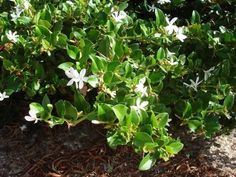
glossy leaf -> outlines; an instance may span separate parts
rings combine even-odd
[[[45,111],[44,110],[43,106],[41,104],[34,102],[30,104],[30,110],[32,110],[38,113],[41,112]]]
[[[65,70],[63,71],[68,71],[73,65],[74,67],[74,63],[70,62],[63,62],[65,63],[61,63],[58,67],[60,69]]]
[[[160,47],[157,52],[156,58],[158,59],[156,60],[161,60],[165,58],[166,56],[165,50],[161,47]]]
[[[89,112],[90,110],[90,105],[81,94],[77,91],[76,91],[74,95],[74,104],[78,111]]]
[[[234,102],[234,95],[235,94],[231,93],[229,94],[228,94],[224,100],[224,101],[223,105],[229,110],[231,110],[233,108]]]
[[[195,24],[200,24],[200,17],[199,13],[195,10],[193,10],[191,20],[192,25],[193,24],[197,23]]]
[[[190,103],[188,102],[186,102],[185,107],[183,114],[183,118],[187,118],[191,116],[192,114],[192,107]]]
[[[156,160],[156,158],[154,158],[151,154],[147,154],[142,160],[139,165],[139,170],[143,171],[148,170],[155,164]]]
[[[174,142],[173,142],[167,145],[166,148],[167,152],[171,154],[171,155],[176,154],[180,151],[182,150],[183,146],[184,145],[180,142],[176,141]]]
[[[64,101],[65,107],[65,113],[64,117],[69,120],[76,120],[78,116],[78,112],[76,108],[68,101]]]
[[[158,122],[158,128],[162,129],[166,127],[168,124],[169,118],[169,114],[164,112],[165,113],[159,113],[156,117],[156,118]]]
[[[64,116],[66,112],[65,104],[63,100],[60,100],[56,102],[55,105],[56,110],[58,115],[63,118],[64,118]]]
[[[165,16],[162,10],[161,10],[157,8],[155,11],[155,15],[156,19],[155,21],[157,26],[159,26],[164,25],[165,21]]]
[[[68,54],[70,58],[75,59],[77,58],[77,55],[79,51],[78,52],[78,48],[72,45],[68,45],[67,48],[67,54]]]
[[[114,106],[113,105],[112,109],[114,112],[120,123],[122,123],[125,116],[126,116],[128,108],[124,105],[120,104],[118,104]]]
[[[145,143],[153,143],[153,139],[152,138],[148,133],[144,132],[137,132],[135,135],[133,142],[136,147],[144,147]]]

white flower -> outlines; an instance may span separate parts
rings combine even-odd
[[[21,15],[21,13],[24,11],[18,4],[15,8],[15,12],[12,12],[11,17],[12,17],[12,21],[16,21]]]
[[[69,1],[66,1],[67,4],[73,6],[74,6],[74,3],[73,2],[68,0]]]
[[[96,124],[103,124],[107,123],[107,122],[96,120],[92,120],[91,123]]]
[[[10,29],[6,34],[7,38],[11,41],[15,43],[17,42],[19,35],[17,35],[17,32],[12,32]]]
[[[113,98],[113,100],[116,96],[116,91],[111,91],[110,94],[111,98]]]
[[[157,32],[154,34],[154,37],[158,38],[161,37],[161,34]]]
[[[135,62],[131,63],[131,65],[134,69],[138,69],[139,67],[140,66],[136,63]]]
[[[211,71],[214,71],[215,67],[211,67],[211,68],[207,70],[203,70],[204,72],[204,81],[206,81],[211,75]]]
[[[116,22],[123,22],[121,21],[127,17],[127,14],[123,11],[116,11],[112,13],[112,16]]]
[[[29,111],[29,116],[25,116],[24,118],[28,121],[34,121],[34,123],[37,123],[38,122],[37,113],[36,111],[32,110]]]
[[[172,1],[168,0],[158,0],[159,5],[160,4],[164,4],[169,3]]]
[[[23,4],[24,10],[30,9],[29,8],[31,5],[29,1],[28,0],[24,0],[22,4]]]
[[[170,58],[174,56],[176,54],[174,52],[170,52],[167,48],[167,57],[171,57]]]
[[[167,61],[169,62],[168,63],[173,66],[173,65],[177,65],[178,63],[178,61],[175,61],[174,58],[175,53],[174,52],[170,52],[167,48],[167,57],[171,59]]]
[[[71,79],[67,84],[67,86],[71,86],[75,81],[76,88],[79,89],[77,88],[82,89],[84,86],[84,82],[87,82],[88,78],[89,77],[85,77],[86,71],[86,69],[82,69],[79,74],[78,71],[71,67],[69,70],[65,71],[66,76]]]
[[[1,93],[0,94],[0,101],[2,101],[6,98],[9,98],[9,96],[5,94],[7,93],[5,92]]]
[[[142,80],[141,78],[138,84],[137,84],[134,91],[137,92],[141,93],[143,98],[143,96],[148,96],[147,89],[147,87],[144,87],[144,83],[146,82],[146,78],[142,78]]]
[[[95,8],[96,6],[96,4],[92,1],[94,0],[89,0],[88,4],[90,7]]]
[[[156,7],[155,7],[153,3],[150,7],[148,4],[148,12],[155,12]]]
[[[113,91],[108,88],[104,87],[103,90],[104,92],[110,95],[111,99],[114,99],[116,96],[116,92],[114,89]]]
[[[138,112],[140,115],[142,109],[143,110],[145,111],[148,104],[148,101],[143,101],[142,103],[140,98],[139,97],[136,101],[136,105],[135,106],[131,106],[131,108],[132,108]]]
[[[173,60],[175,59],[173,57],[169,59],[171,60],[169,61],[168,61],[170,65],[175,66],[173,65],[178,65],[178,62]]]
[[[198,91],[197,88],[202,81],[199,81],[199,76],[197,77],[195,83],[191,78],[190,80],[191,84],[184,83],[184,85],[186,85],[188,87],[193,89],[197,92]]]
[[[220,44],[220,38],[218,37],[214,37],[213,40],[214,43],[216,44]]]
[[[187,37],[187,36],[183,34],[183,28],[179,28],[177,32],[176,37],[178,39],[182,42],[184,42],[184,41]]]
[[[173,25],[178,18],[176,17],[169,21],[169,19],[170,18],[166,17],[166,21],[168,24],[165,28],[165,30],[169,33],[167,34],[172,34],[173,32],[177,32],[178,31],[178,27],[175,25]]]

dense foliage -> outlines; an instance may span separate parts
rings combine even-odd
[[[24,91],[27,97],[35,100],[30,106],[29,115],[24,116],[26,120],[36,122],[41,121],[46,122],[52,127],[56,125],[66,123],[70,126],[74,126],[84,120],[89,120],[95,124],[103,124],[107,131],[107,140],[110,146],[114,148],[119,145],[132,145],[137,152],[143,152],[144,157],[139,166],[139,170],[147,170],[160,158],[166,160],[180,151],[184,145],[178,140],[172,138],[168,133],[168,128],[170,121],[180,123],[187,126],[191,132],[200,132],[209,137],[219,130],[221,126],[220,121],[226,119],[235,119],[235,110],[234,103],[236,79],[236,39],[235,12],[236,6],[233,0],[204,1],[196,0],[188,2],[184,0],[127,1],[85,0],[39,0],[0,0],[0,65],[1,69],[0,88],[0,101],[7,99],[15,92]],[[35,96],[41,96],[42,102],[37,101]]]

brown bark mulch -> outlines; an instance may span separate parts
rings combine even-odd
[[[61,177],[112,177],[146,177],[150,176],[163,177],[232,177],[236,175],[229,172],[213,168],[204,156],[199,153],[204,144],[202,140],[190,140],[188,135],[184,141],[186,145],[183,151],[178,155],[167,162],[159,161],[151,170],[143,172],[138,171],[138,164],[141,158],[141,154],[137,154],[129,147],[125,146],[119,147],[115,150],[110,148],[106,145],[106,139],[102,129],[87,122],[85,122],[80,125],[69,129],[65,126],[59,126],[51,129],[44,125],[31,125],[26,126],[19,123],[6,125],[0,129],[0,176],[3,177]]]

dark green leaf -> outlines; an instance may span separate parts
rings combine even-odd
[[[165,23],[165,16],[163,12],[161,12],[163,11],[157,8],[155,11],[156,23],[156,24],[158,27],[164,25]]]
[[[221,126],[219,122],[219,117],[216,115],[207,115],[204,120],[204,123],[206,132],[206,136],[209,137],[210,137],[215,133],[220,130]]]
[[[45,94],[42,101],[42,105],[45,109],[49,103],[50,105],[50,100],[47,94]]]
[[[57,45],[63,48],[67,48],[67,36],[63,34],[59,34],[57,37]]]
[[[192,107],[190,103],[188,102],[186,102],[185,107],[183,114],[183,118],[189,118],[192,114]]]
[[[77,58],[78,52],[79,52],[77,47],[72,45],[68,45],[67,48],[67,54],[68,54],[70,58],[75,59]]]
[[[140,147],[142,148],[145,144],[146,143],[153,143],[153,139],[152,138],[148,133],[144,132],[137,132],[135,135],[133,142],[133,143],[136,147]]]
[[[234,102],[234,94],[233,93],[229,93],[224,100],[224,104],[223,105],[229,110],[231,110],[233,108]]]
[[[131,109],[130,114],[128,116],[130,120],[131,123],[135,125],[139,125],[140,121],[140,116],[137,112],[137,111],[132,108]]]
[[[11,71],[13,69],[14,65],[10,60],[4,59],[3,60],[3,65],[5,69]]]
[[[102,57],[97,56],[93,55],[90,56],[90,57],[92,61],[92,64],[91,69],[93,73],[96,73],[100,71],[106,71],[107,65],[107,64],[106,60]]]
[[[114,56],[115,52],[114,53],[115,47],[115,42],[113,38],[113,37],[107,35],[100,41],[98,51],[102,53],[105,56],[109,58],[112,58]]]
[[[191,24],[200,24],[200,22],[201,22],[199,13],[195,10],[193,10],[191,20]]]
[[[169,114],[165,112],[163,113],[159,113],[156,117],[156,118],[158,122],[158,128],[162,129],[166,127],[168,124],[169,118]]]
[[[43,36],[47,37],[48,41],[50,38],[51,34],[50,30],[46,27],[41,25],[37,25],[36,27],[35,25],[35,31],[36,35],[40,37]]]
[[[41,18],[38,22],[38,26],[39,25],[46,27],[48,29],[50,29],[51,25],[50,22],[49,22],[46,20],[41,20]]]
[[[105,72],[103,78],[104,83],[106,84],[110,84],[113,78],[113,72],[107,71],[109,72]]]
[[[55,105],[56,110],[58,115],[59,116],[63,118],[65,114],[66,110],[65,108],[65,104],[63,100],[60,100],[56,102]]]
[[[116,117],[112,109],[111,105],[102,103],[100,103],[99,105],[98,103],[97,110],[97,115],[100,120],[106,122],[113,122],[116,118]]]
[[[196,117],[189,119],[187,122],[188,126],[191,131],[191,132],[195,132],[200,126],[201,128],[202,123],[201,119],[197,117]]]
[[[66,119],[73,120],[77,120],[78,114],[78,112],[76,108],[68,101],[64,101],[65,107],[65,111],[66,111],[64,116]]]
[[[56,125],[60,125],[64,124],[64,120],[65,119],[61,118],[55,116],[51,116],[49,123],[48,121],[50,128],[52,128]]]
[[[90,110],[90,105],[81,94],[77,91],[76,91],[74,95],[74,104],[78,111],[89,112]]]
[[[111,135],[111,132],[108,136],[107,141],[110,147],[114,148],[118,146],[119,145],[124,145],[126,144],[126,140],[116,131],[114,131],[114,133],[113,131]]]
[[[41,42],[42,45],[44,49],[49,50],[53,47],[51,45],[50,42],[45,39],[44,38]]]
[[[119,123],[121,123],[122,125],[123,120],[127,113],[128,107],[124,105],[120,104],[118,104],[114,106],[113,105],[112,109],[114,112],[116,116],[119,121]]]
[[[157,52],[156,58],[157,60],[161,60],[165,58],[166,57],[166,53],[165,50],[161,47],[160,47]]]

